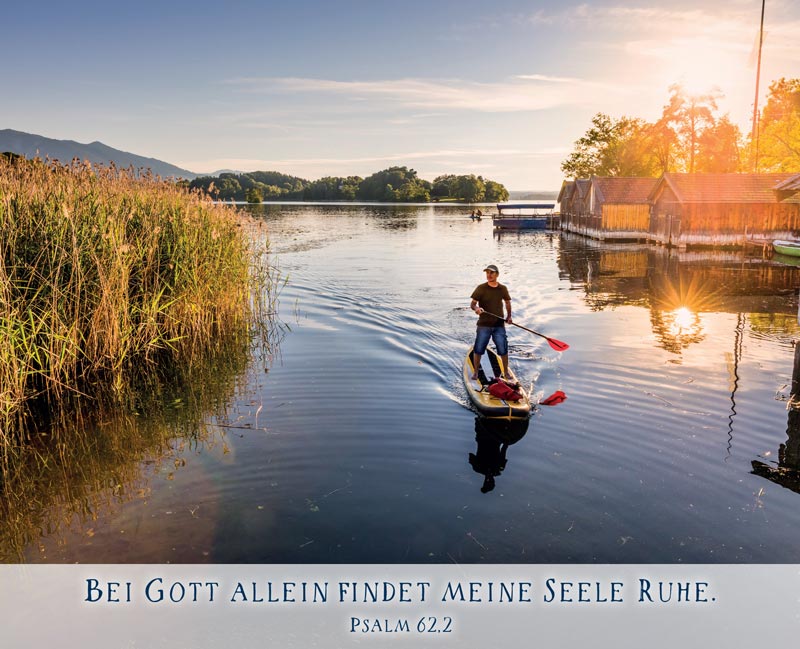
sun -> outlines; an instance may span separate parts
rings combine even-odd
[[[713,88],[729,88],[739,83],[746,74],[747,67],[734,65],[734,60],[740,56],[739,52],[731,52],[730,49],[702,39],[677,39],[668,44],[664,52],[662,73],[671,78],[673,83],[680,83],[689,95],[700,95],[709,93]]]
[[[666,36],[661,39],[638,41],[629,45],[629,52],[638,63],[639,73],[646,76],[650,86],[664,92],[675,83],[681,85],[688,96],[717,95],[721,111],[725,113],[729,104],[746,109],[749,104],[750,89],[754,80],[755,72],[747,63],[747,46],[737,42],[730,42],[720,38],[705,38],[698,36]]]

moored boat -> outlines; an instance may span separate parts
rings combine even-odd
[[[498,417],[518,419],[527,419],[531,413],[531,406],[528,393],[521,387],[517,390],[522,397],[519,401],[506,400],[493,396],[489,391],[490,380],[486,375],[482,367],[479,370],[477,379],[472,379],[473,370],[473,350],[471,346],[466,355],[463,366],[463,380],[469,397],[478,412],[487,417]],[[487,349],[484,355],[489,360],[494,377],[499,377],[502,373],[499,357],[491,350]]]
[[[797,257],[800,257],[800,241],[774,240],[773,245],[774,251],[780,254]]]
[[[551,226],[555,219],[553,211],[555,203],[506,203],[497,205],[498,214],[492,216],[494,227],[501,229],[545,229]]]

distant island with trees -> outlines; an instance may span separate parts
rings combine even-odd
[[[402,166],[395,166],[375,173],[365,178],[357,176],[337,177],[329,176],[313,181],[275,171],[257,171],[242,173],[222,173],[218,176],[207,176],[199,177],[187,183],[189,187],[207,192],[220,200],[245,201],[255,203],[271,200],[306,201],[428,202],[435,201],[482,202],[500,202],[508,200],[510,194],[503,184],[475,175],[440,175],[431,182],[420,178],[415,170]]]

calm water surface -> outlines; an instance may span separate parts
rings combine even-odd
[[[288,280],[280,297],[280,316],[289,328],[267,373],[254,364],[231,395],[224,415],[211,419],[211,436],[195,443],[176,440],[168,460],[148,459],[122,496],[45,527],[25,551],[26,561],[155,562],[800,562],[799,425],[786,410],[792,379],[800,268],[749,260],[732,253],[671,252],[638,245],[607,245],[557,233],[529,232],[495,235],[490,221],[472,222],[461,207],[267,206],[251,208],[267,222],[276,262]],[[481,420],[469,408],[460,375],[461,360],[475,332],[469,297],[487,263],[497,263],[513,297],[515,321],[570,343],[570,351],[558,355],[542,339],[510,327],[511,356],[517,373],[539,399],[559,389],[569,396],[561,406],[539,408],[526,428],[509,429]],[[486,474],[497,474],[493,491],[482,492]]]

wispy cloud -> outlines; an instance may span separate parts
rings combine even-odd
[[[623,81],[638,87],[637,110],[652,118],[664,103],[668,85],[681,82],[690,92],[706,92],[716,86],[726,97],[719,105],[723,112],[729,111],[736,122],[744,123],[752,109],[752,90],[754,82],[753,42],[758,33],[760,18],[760,3],[746,3],[729,0],[715,7],[707,3],[695,8],[680,8],[652,1],[636,5],[619,4],[610,6],[582,3],[551,10],[538,10],[528,15],[529,23],[570,32],[574,35],[573,44],[584,54],[593,53],[586,61],[587,75],[591,69],[597,81],[612,84]],[[794,75],[800,55],[800,16],[796,6],[781,0],[775,0],[767,5],[766,36],[761,80]],[[762,84],[762,97],[768,84]]]
[[[597,6],[584,3],[552,12],[540,10],[529,15],[529,21],[535,24],[558,24],[591,27],[593,33],[610,31],[631,34],[631,40],[619,43],[623,49],[648,54],[669,51],[671,42],[678,46],[700,41],[734,51],[749,52],[754,34],[759,30],[760,7],[752,3],[735,3],[727,2],[722,10],[697,8],[689,9],[677,9],[661,6]],[[784,2],[773,2],[769,10],[782,18],[774,22],[767,21],[770,45],[780,57],[800,53],[800,20],[786,17],[791,5]],[[645,48],[637,49],[636,43],[644,44]],[[652,43],[660,43],[662,47],[653,47]]]
[[[248,93],[285,94],[313,93],[338,96],[350,102],[374,102],[384,109],[390,106],[431,110],[454,110],[496,113],[536,111],[554,108],[559,106],[583,104],[590,101],[586,89],[598,87],[597,83],[576,78],[556,77],[538,74],[516,76],[499,82],[478,82],[455,79],[433,79],[415,78],[368,81],[348,81],[308,78],[273,78],[243,77],[227,80],[226,83]]]
[[[516,75],[515,78],[523,80],[549,82],[547,83],[568,83],[581,84],[588,83],[581,80],[581,79],[569,77],[560,77],[537,74],[525,74],[521,75]]]

